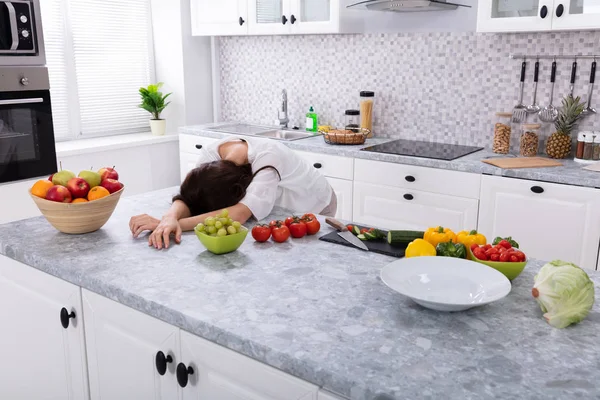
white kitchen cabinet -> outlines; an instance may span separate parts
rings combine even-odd
[[[520,243],[522,249],[529,257],[545,260],[561,259],[575,263],[584,268],[596,269],[600,236],[600,190],[500,177],[484,176],[482,182],[480,211],[479,216],[479,231],[490,238],[511,236]]]
[[[182,400],[203,400],[207,399],[232,400],[317,400],[318,387],[268,366],[189,333],[181,330],[181,341],[182,361],[178,368],[189,372],[187,385],[182,390]]]
[[[320,390],[318,394],[318,400],[345,400],[344,398],[340,397],[325,391],[321,390]]]
[[[553,30],[575,30],[600,29],[600,1],[596,0],[554,0],[554,4],[555,10],[552,24]]]
[[[353,182],[341,179],[331,178],[326,178],[332,187],[337,197],[337,209],[336,218],[348,221],[353,221]]]
[[[180,359],[179,329],[170,325],[89,291],[83,289],[83,306],[89,370],[89,383],[92,400],[125,400],[136,399],[175,400],[179,399],[178,387],[175,372],[176,365]],[[156,359],[158,352],[162,352],[166,357],[170,356],[172,360],[167,366],[166,374],[161,376],[157,370]]]
[[[342,19],[340,17],[340,13],[343,12],[341,7],[340,0],[289,0],[292,4],[292,20],[294,21],[293,32],[302,34],[313,33],[337,33],[344,30]]]
[[[0,184],[0,196],[2,199],[2,207],[0,207],[0,224],[2,224],[23,219],[36,217],[41,215],[39,210],[31,198],[28,192],[38,179],[48,179],[44,176],[37,179],[16,182],[12,183]]]
[[[477,226],[478,200],[414,190],[410,190],[377,184],[354,181],[353,220],[357,223],[389,229],[424,230],[433,226],[441,226],[448,227],[454,230],[472,230]]]
[[[0,340],[3,360],[0,364],[0,399],[89,399],[80,288],[76,286],[19,263],[0,254],[0,320],[2,324],[0,331]],[[73,318],[67,318],[68,326],[64,329],[60,316],[63,308]]]
[[[198,36],[215,36],[246,35],[248,32],[248,0],[191,0],[192,34]]]
[[[292,27],[290,4],[290,0],[254,0],[248,2],[248,32],[253,35],[270,34],[284,34],[289,33]]]
[[[182,182],[190,171],[196,167],[200,155],[204,147],[219,140],[217,139],[193,135],[180,134],[179,138],[180,164],[180,178]]]

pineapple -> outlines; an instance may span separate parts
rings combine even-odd
[[[558,159],[563,159],[571,156],[572,146],[571,132],[575,129],[585,107],[584,103],[580,102],[580,97],[573,98],[570,94],[562,100],[562,109],[559,113],[557,120],[555,122],[556,132],[551,135],[547,141],[546,150],[547,155],[551,158]]]

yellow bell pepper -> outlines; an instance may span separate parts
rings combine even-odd
[[[436,256],[436,250],[434,246],[428,242],[422,239],[416,239],[408,245],[405,253],[405,257],[408,258],[430,256]]]
[[[440,227],[431,228],[426,231],[424,236],[424,240],[428,242],[434,246],[434,247],[441,243],[456,242],[456,236],[452,230],[438,226]]]
[[[487,241],[486,237],[482,234],[478,233],[475,229],[471,231],[462,231],[457,234],[456,243],[464,244],[467,248],[471,248],[472,244],[482,245],[486,245]]]

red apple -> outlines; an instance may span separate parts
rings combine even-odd
[[[101,169],[97,172],[100,174],[101,178],[102,181],[106,179],[110,179],[117,180],[118,182],[119,176],[117,172],[114,168],[108,167],[106,167]]]
[[[54,175],[55,174],[53,174],[49,176],[48,180],[51,182],[52,182]]]
[[[55,201],[53,202],[69,203],[73,200],[70,192],[65,186],[55,185],[49,189],[46,196],[46,200]]]
[[[68,181],[67,188],[70,192],[74,198],[86,198],[90,189],[90,185],[82,178],[73,178]]]
[[[104,179],[101,184],[102,187],[106,188],[109,192],[111,194],[117,192],[123,188],[123,184],[118,181],[114,179]]]

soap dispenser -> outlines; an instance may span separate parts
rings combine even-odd
[[[314,110],[314,107],[311,106],[306,116],[306,130],[310,132],[317,132],[318,130],[318,117]]]

